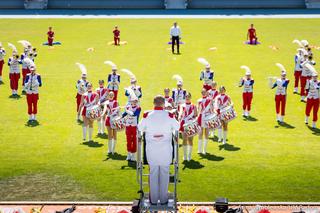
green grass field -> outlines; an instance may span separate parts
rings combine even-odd
[[[0,200],[58,200],[127,201],[135,199],[138,188],[135,169],[129,166],[125,160],[126,150],[124,132],[120,133],[117,148],[119,155],[111,160],[106,157],[107,139],[95,137],[94,144],[82,144],[82,128],[76,121],[75,84],[81,75],[74,62],[84,63],[88,70],[88,79],[97,87],[98,79],[105,79],[111,68],[102,63],[106,60],[112,60],[121,68],[128,68],[135,73],[143,90],[142,109],[147,110],[151,108],[153,96],[162,92],[164,87],[174,88],[176,82],[170,78],[175,74],[180,74],[184,79],[184,87],[192,93],[195,102],[199,97],[202,84],[199,80],[199,73],[202,67],[197,61],[197,57],[204,57],[209,60],[215,72],[217,82],[226,86],[227,92],[232,98],[239,117],[229,125],[229,145],[226,150],[220,148],[216,141],[211,140],[208,146],[209,155],[202,157],[197,155],[195,145],[193,156],[194,162],[190,164],[181,164],[180,175],[181,182],[178,187],[179,201],[211,201],[218,196],[228,197],[232,201],[320,201],[320,130],[311,131],[304,123],[305,104],[300,102],[300,97],[293,94],[293,58],[297,46],[291,43],[293,39],[308,39],[310,44],[319,45],[320,19],[231,19],[227,20],[201,19],[187,19],[177,20],[182,29],[184,44],[181,48],[182,55],[172,55],[167,44],[169,40],[169,28],[174,20],[166,19],[87,19],[80,20],[60,19],[37,20],[2,19],[0,40],[4,45],[8,42],[15,43],[21,52],[23,48],[16,41],[23,39],[28,40],[38,49],[37,68],[43,79],[43,86],[40,90],[40,98],[38,119],[41,125],[34,127],[27,126],[27,107],[25,97],[18,99],[9,99],[10,93],[7,65],[4,69],[5,84],[0,87]],[[288,92],[286,121],[288,126],[280,126],[275,122],[274,91],[268,88],[267,76],[279,76],[279,70],[275,65],[276,61],[282,63],[287,69],[290,82]],[[257,121],[246,121],[241,118],[242,108],[241,90],[237,86],[238,81],[245,71],[239,69],[242,64],[251,67],[255,83],[252,115]],[[254,47],[242,44],[246,37],[246,30],[251,22],[254,22],[262,45]],[[56,33],[56,39],[64,44],[51,49],[41,45],[46,39],[46,32],[49,25],[53,26]],[[117,47],[106,45],[112,38],[111,30],[115,24],[120,26],[122,40],[128,41],[128,45]],[[122,75],[120,98],[120,104],[125,104],[124,89],[129,83],[128,76]],[[319,61],[320,51],[314,50],[315,60]],[[278,52],[273,50],[268,45],[274,45],[280,48]],[[218,51],[208,51],[213,46],[218,47]],[[86,50],[90,47],[96,48],[92,53]],[[9,56],[11,51],[6,47]]]

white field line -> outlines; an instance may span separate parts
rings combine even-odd
[[[288,14],[266,15],[172,15],[168,14],[158,15],[144,15],[139,15],[0,15],[0,19],[171,19],[175,18],[182,19],[296,19],[307,18],[305,19],[312,18],[320,18],[320,14]]]

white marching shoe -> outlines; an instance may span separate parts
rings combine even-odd
[[[131,160],[131,154],[132,153],[128,152],[126,160],[128,161]]]
[[[305,118],[305,124],[308,124],[308,121],[309,117],[307,115]]]
[[[315,129],[316,127],[316,122],[313,121],[312,124],[312,128]]]

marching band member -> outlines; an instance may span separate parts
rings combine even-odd
[[[301,64],[302,68],[301,81],[301,91],[300,93],[301,97],[301,101],[305,101],[305,97],[307,96],[307,93],[305,89],[306,84],[307,80],[310,80],[312,75],[312,71],[308,68],[310,66],[306,66],[306,64],[315,65],[316,63],[312,60],[312,56],[307,56],[306,54],[307,59]]]
[[[312,79],[308,80],[306,86],[306,90],[308,91],[306,107],[305,114],[306,114],[305,123],[308,124],[308,120],[310,115],[311,110],[313,109],[313,117],[312,128],[316,128],[316,124],[318,116],[317,114],[319,109],[319,102],[320,94],[319,96],[320,86],[320,82],[318,79],[317,81],[318,74],[314,68],[310,65],[308,64],[305,66],[308,66],[311,71],[312,69]]]
[[[188,123],[193,120],[197,117],[197,107],[193,104],[191,102],[191,94],[189,91],[186,95],[186,103],[182,105],[179,113],[180,129],[181,133],[182,131],[183,141],[183,145],[184,155],[183,159],[189,161],[191,160],[193,143],[193,135],[192,137],[188,137],[184,132],[184,124]]]
[[[219,93],[216,88],[217,88],[217,83],[214,81],[212,81],[210,85],[212,89],[208,90],[208,96],[211,101],[212,109],[214,109],[215,102],[216,98],[217,97]],[[209,130],[209,135],[212,137],[214,137],[214,130]],[[221,138],[221,131],[218,131],[218,138]]]
[[[205,119],[212,114],[212,106],[210,98],[208,97],[208,93],[206,89],[204,88],[201,89],[202,98],[198,100],[198,109],[197,111],[199,112],[198,117],[198,123],[201,128],[201,130],[199,134],[198,147],[198,154],[203,153],[201,154],[206,154],[208,140],[209,134],[209,130],[206,125],[205,123]],[[204,138],[203,140],[203,136],[204,134]]]
[[[176,43],[177,47],[177,54],[180,54],[179,50],[181,35],[181,30],[179,26],[178,27],[177,22],[174,22],[172,27],[170,29],[170,33],[172,44],[172,54],[174,54],[174,46]]]
[[[120,81],[120,74],[117,73],[117,66],[111,61],[105,61],[104,63],[111,66],[112,68],[112,74],[111,72],[108,76],[108,87],[107,85],[108,90],[113,92],[114,96],[114,99],[117,100],[118,93]]]
[[[141,110],[141,109],[138,104],[138,98],[134,95],[134,91],[131,90],[130,93],[131,93],[130,98],[130,103],[126,106],[125,111],[122,115],[123,118],[125,118],[126,132],[127,146],[127,150],[128,152],[126,160],[131,161],[135,161],[135,154],[137,150],[137,128],[139,117]]]
[[[100,105],[102,108],[102,110],[104,106],[106,101],[107,101],[108,91],[108,90],[104,85],[104,80],[99,80],[99,88],[96,89],[96,92],[99,96],[99,101]],[[104,134],[105,122],[105,116],[101,116],[97,121],[98,125],[98,134]]]
[[[183,80],[181,76],[177,75],[173,75],[173,80],[174,78],[177,82],[177,88],[172,90],[172,94],[173,104],[174,108],[178,109],[179,112],[180,107],[179,107],[180,105],[185,103],[186,95],[186,90],[183,89]]]
[[[120,45],[120,30],[118,30],[118,26],[115,26],[114,31],[113,29],[114,39],[114,45]]]
[[[202,58],[198,58],[198,62],[199,62],[204,65],[205,65],[205,70],[203,71],[201,71],[200,77],[200,81],[203,81],[203,89],[204,87],[207,91],[211,89],[212,88],[211,86],[214,76],[214,72],[210,69],[210,65],[208,61],[206,59]]]
[[[241,66],[241,68],[246,70],[245,75],[245,77],[241,78],[239,83],[239,87],[242,87],[243,85],[243,91],[242,95],[243,101],[243,116],[245,117],[249,117],[251,108],[251,104],[253,97],[253,87],[254,81],[251,77],[251,70],[246,66]]]
[[[164,91],[165,105],[168,105],[166,106],[171,105],[173,108],[173,99],[174,98],[170,97],[170,89],[169,88],[165,88]]]
[[[34,64],[31,64],[29,68],[27,69],[29,69],[31,73],[27,74],[24,85],[26,92],[26,96],[28,107],[29,121],[36,121],[37,109],[37,104],[39,99],[39,95],[38,88],[42,86],[42,83],[40,74],[36,73],[36,68]]]
[[[112,124],[113,119],[119,116],[120,115],[120,111],[118,102],[114,97],[114,93],[113,91],[109,91],[108,98],[108,102],[107,100],[106,105],[107,117],[105,122],[105,126],[107,126],[108,134],[108,154],[112,153],[113,154],[114,154],[117,140],[117,133]]]
[[[95,92],[93,92],[91,83],[88,83],[87,88],[87,92],[82,95],[81,97],[81,101],[80,108],[84,107],[83,108],[82,112],[83,122],[83,140],[86,141],[86,137],[87,129],[90,131],[88,131],[89,133],[89,141],[92,141],[93,128],[93,124],[94,120],[88,117],[87,116],[87,110],[88,108],[98,104],[99,102],[99,95]],[[78,114],[80,114],[80,111],[78,111]]]
[[[304,54],[305,50],[301,48],[300,48],[298,49],[297,50],[297,54],[295,56],[295,66],[294,75],[295,79],[294,88],[294,93],[297,93],[298,91],[299,81],[301,77],[302,70],[301,66],[301,62],[302,62],[304,58]],[[301,85],[301,82],[300,83]]]
[[[2,78],[2,74],[4,62],[4,57],[6,54],[5,50],[2,46],[2,44],[0,41],[0,84],[4,83],[3,82]]]
[[[128,98],[128,103],[129,103],[131,99],[131,95],[134,94],[138,99],[138,103],[139,105],[139,100],[142,96],[142,92],[141,87],[137,85],[137,81],[136,77],[130,70],[126,69],[121,69],[121,71],[122,71],[129,75],[130,79],[130,82],[131,86],[125,89],[125,96],[129,97]],[[132,92],[133,90],[133,94]]]
[[[289,82],[289,81],[286,77],[286,71],[283,65],[279,63],[276,63],[276,64],[281,70],[281,78],[276,79],[276,80],[273,84],[272,82],[272,78],[269,78],[270,84],[271,89],[277,88],[276,90],[275,97],[275,101],[277,118],[277,122],[278,122],[282,123],[284,118],[285,112],[286,101],[287,93],[287,89]]]
[[[10,68],[9,76],[10,80],[10,87],[12,91],[12,96],[17,96],[18,84],[20,77],[20,71],[19,64],[21,64],[21,62],[19,59],[19,55],[18,55],[16,47],[13,44],[9,43],[8,42],[8,46],[13,49],[12,53],[12,57],[10,57],[8,61],[8,65]]]
[[[215,109],[218,115],[220,114],[222,110],[231,105],[232,106],[233,104],[230,97],[224,93],[226,93],[226,90],[224,86],[220,86],[219,90],[219,94],[216,99]],[[223,120],[221,120],[222,125],[222,129],[221,128],[217,130],[221,132],[222,130],[223,128],[223,144],[226,144],[227,139],[228,123],[227,121]],[[220,137],[218,140],[220,142],[222,141]],[[221,136],[221,133],[220,134]]]
[[[80,121],[80,112],[82,108],[80,108],[81,101],[82,95],[86,93],[87,92],[87,88],[89,83],[87,80],[87,71],[84,65],[80,64],[81,63],[77,63],[75,64],[79,67],[82,74],[81,75],[81,79],[78,80],[76,85],[77,91],[76,99],[77,109],[77,120]]]
[[[21,54],[20,59],[20,60],[22,64],[22,93],[25,94],[25,89],[24,85],[27,74],[28,74],[32,71],[29,70],[30,65],[29,63],[31,58],[30,56],[32,49],[31,43],[25,40],[21,40],[17,42],[20,43],[21,43],[24,49],[24,52]]]
[[[164,97],[159,95],[154,98],[154,110],[150,111],[144,113],[143,118],[139,123],[138,128],[140,132],[145,132],[146,150],[146,155],[150,170],[149,180],[150,190],[150,200],[151,204],[156,205],[160,199],[161,204],[168,203],[168,193],[169,177],[170,165],[172,161],[172,154],[173,150],[172,143],[172,133],[179,130],[179,124],[172,114],[168,112],[163,109],[165,102]]]
[[[52,31],[52,27],[49,27],[49,31],[47,32],[48,40],[48,46],[53,46],[54,34],[53,29]]]

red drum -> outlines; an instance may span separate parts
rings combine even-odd
[[[90,119],[96,119],[100,118],[102,114],[102,110],[100,106],[99,105],[95,105],[91,107],[88,107],[86,110],[86,117]]]
[[[111,128],[116,130],[117,131],[121,131],[125,129],[125,122],[124,118],[123,118],[119,116],[111,120]]]
[[[211,115],[207,117],[204,121],[205,123],[205,127],[211,129],[217,129],[221,127],[221,122],[220,117],[216,114],[211,114]]]
[[[187,137],[191,137],[197,135],[201,130],[201,128],[198,123],[196,119],[194,120],[192,120],[187,123],[183,125],[184,133],[185,133]]]
[[[229,106],[227,107],[222,110],[221,109],[220,115],[220,119],[226,122],[229,122],[236,118],[236,113],[232,106]]]

